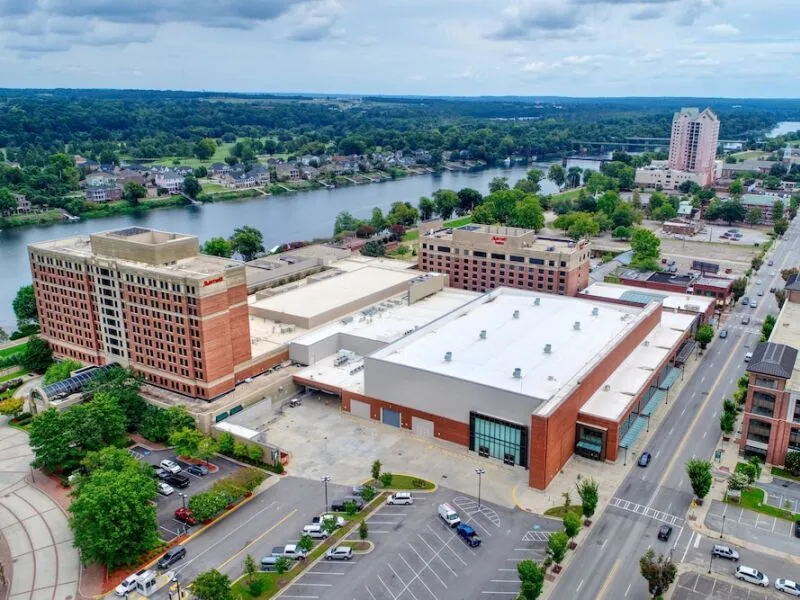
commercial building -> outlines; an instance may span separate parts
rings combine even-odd
[[[678,112],[674,114],[671,132],[668,165],[670,169],[695,173],[703,176],[703,181],[700,185],[707,186],[713,184],[713,175],[719,138],[720,121],[713,111],[707,108],[701,112],[696,108],[683,108]]]
[[[574,453],[596,459],[613,461],[622,458],[681,373],[676,363],[699,315],[663,309],[660,302],[627,305],[501,287],[483,294],[446,288],[409,303],[387,301],[374,310],[295,339],[291,345],[291,359],[310,366],[294,375],[295,383],[341,397],[342,411],[411,431],[420,436],[441,439],[470,448],[480,456],[526,469],[530,486],[544,490]]]
[[[707,185],[708,181],[707,174],[675,169],[667,167],[648,165],[648,166],[637,168],[635,174],[635,181],[636,185],[644,189],[659,189],[667,191],[674,191],[678,189],[681,184],[688,181],[695,183],[701,187]]]
[[[642,272],[635,270],[627,270],[619,274],[620,282],[624,285],[655,290],[659,290],[675,294],[687,294],[691,296],[710,297],[716,298],[716,307],[723,308],[732,301],[734,280],[703,273],[691,272],[683,275],[667,272]]]
[[[768,342],[758,344],[747,366],[749,380],[740,443],[741,450],[746,456],[756,455],[766,462],[774,465],[783,466],[788,451],[800,451],[800,363],[797,358],[800,345],[800,298],[787,293],[787,299],[782,308]]]
[[[772,194],[748,194],[742,194],[741,203],[748,210],[755,208],[761,211],[761,218],[760,223],[765,224],[772,224],[778,218],[783,218],[788,207],[788,200],[780,196]],[[783,214],[777,215],[774,210],[776,202],[780,202],[784,208]]]
[[[532,230],[501,226],[470,224],[454,229],[445,228],[421,230],[418,264],[420,270],[448,274],[450,287],[483,292],[503,286],[564,295],[574,295],[589,284],[590,243],[584,239],[578,242],[565,239],[540,237]]]

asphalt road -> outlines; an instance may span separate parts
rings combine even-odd
[[[737,380],[744,372],[744,355],[758,344],[760,327],[766,315],[779,313],[774,296],[766,291],[774,285],[782,288],[780,269],[796,265],[800,251],[800,220],[795,220],[786,234],[767,258],[774,260],[774,266],[763,265],[759,276],[766,295],[758,298],[754,280],[745,294],[760,301],[757,309],[737,306],[722,327],[730,332],[726,339],[716,339],[702,357],[691,358],[702,362],[677,398],[670,398],[669,414],[652,437],[649,447],[653,460],[648,468],[634,467],[616,491],[617,506],[610,506],[596,524],[552,595],[553,600],[571,600],[576,597],[626,599],[649,599],[647,586],[638,569],[638,559],[651,547],[662,553],[674,548],[674,561],[681,559],[692,532],[683,524],[693,496],[684,465],[692,457],[711,458],[720,438],[719,415],[723,398],[732,396]],[[656,536],[663,519],[672,523],[675,530],[669,543],[658,541]],[[631,511],[633,504],[649,507],[648,516]],[[751,314],[751,323],[745,327],[740,324],[743,313]],[[776,276],[768,275],[773,268]]]

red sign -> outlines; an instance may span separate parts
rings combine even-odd
[[[206,287],[212,285],[216,283],[224,282],[224,278],[220,276],[221,277],[213,278],[215,279],[206,280],[203,282],[203,286]]]
[[[508,239],[504,236],[492,236],[491,239],[496,245],[503,245],[506,243],[506,239]]]

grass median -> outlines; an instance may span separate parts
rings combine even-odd
[[[766,492],[762,489],[756,487],[752,487],[741,491],[740,499],[738,503],[726,497],[726,501],[731,504],[736,504],[742,508],[748,509],[758,513],[790,521],[800,520],[800,515],[794,515],[791,511],[769,505],[765,503]]]

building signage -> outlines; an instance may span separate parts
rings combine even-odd
[[[506,243],[506,239],[508,239],[504,236],[492,236],[491,239],[496,245],[503,245]]]
[[[203,282],[203,286],[206,287],[210,286],[217,283],[223,282],[224,278],[220,276],[221,277],[213,278],[215,279],[206,280]]]

